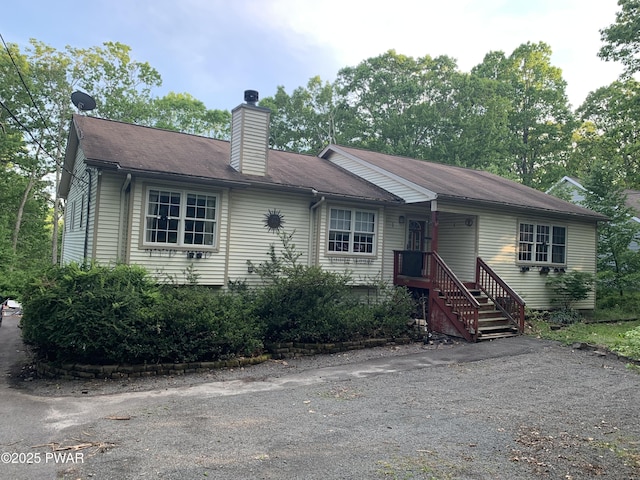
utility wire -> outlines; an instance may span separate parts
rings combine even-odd
[[[47,121],[44,117],[31,93],[13,56],[1,33],[0,34],[0,39],[20,79],[22,84],[38,114],[49,135],[53,138],[56,138],[51,133],[49,125]]]
[[[80,182],[87,184],[89,183],[83,178],[79,177],[69,170],[59,161],[57,157],[49,152],[32,133],[0,99],[0,106],[5,109],[12,119],[30,136],[34,143],[38,145],[43,152],[53,160],[56,165]],[[24,87],[31,101],[50,136],[55,138],[55,135],[52,135],[48,124],[31,93],[15,61],[1,33],[0,35],[0,39]]]
[[[31,132],[25,125],[23,125],[13,112],[0,100],[0,105],[18,125],[21,129],[25,131],[31,138],[33,142],[63,170],[68,173],[77,180],[86,184],[88,184],[88,182],[82,178],[79,177],[65,167],[60,163],[56,157],[49,152]]]

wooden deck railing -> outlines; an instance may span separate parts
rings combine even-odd
[[[520,333],[524,333],[525,303],[522,298],[505,283],[479,256],[476,263],[476,283],[478,288],[488,297],[492,300],[496,307],[501,311],[517,326]]]
[[[451,306],[451,310],[457,317],[457,321],[462,322],[465,328],[472,336],[474,341],[477,339],[478,334],[479,302],[446,264],[436,252],[430,252],[429,255],[431,262],[431,279],[434,290],[433,294],[439,294],[446,304]]]

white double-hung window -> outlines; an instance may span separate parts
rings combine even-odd
[[[218,195],[206,194],[174,189],[161,189],[149,188],[147,192],[147,197],[145,219],[144,243],[160,246],[209,247],[216,247],[218,200]]]
[[[521,222],[519,226],[518,262],[541,264],[553,264],[562,265],[566,264],[566,250],[567,238],[565,226],[543,224],[527,223]]]
[[[376,217],[376,213],[372,211],[340,208],[330,208],[328,240],[328,251],[332,253],[375,254]]]

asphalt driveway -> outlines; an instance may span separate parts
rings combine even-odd
[[[526,336],[483,343],[429,347],[418,344],[267,363],[247,368],[179,378],[166,377],[135,382],[107,381],[96,382],[15,381],[26,359],[14,319],[5,319],[0,330],[0,367],[4,374],[0,387],[0,452],[0,479],[185,479],[208,478],[231,479],[421,479],[627,479],[640,478],[640,375],[617,359],[586,350],[576,350]]]

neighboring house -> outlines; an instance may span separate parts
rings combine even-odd
[[[59,192],[66,202],[61,262],[95,260],[101,263],[123,262],[142,265],[160,278],[166,274],[183,281],[185,269],[193,264],[199,283],[224,287],[231,281],[260,282],[247,261],[258,264],[266,260],[269,245],[280,243],[275,233],[280,228],[291,234],[303,262],[333,271],[351,271],[354,287],[369,285],[375,277],[409,287],[428,298],[430,328],[474,340],[523,330],[524,302],[531,308],[546,309],[552,307],[546,277],[575,269],[594,273],[596,268],[596,225],[604,216],[490,173],[334,145],[327,146],[317,157],[268,149],[270,111],[250,101],[233,109],[230,142],[77,115],[73,116]],[[595,301],[592,295],[577,307],[592,310]]]
[[[577,178],[565,176],[554,184],[546,193],[553,195],[558,194],[568,195],[569,199],[572,203],[579,204],[584,201],[586,189]],[[626,206],[634,212],[634,216],[630,218],[630,221],[640,223],[640,191],[636,190],[627,189],[622,192],[626,195]],[[629,244],[629,248],[634,251],[640,250],[640,246],[637,241],[633,241]]]

